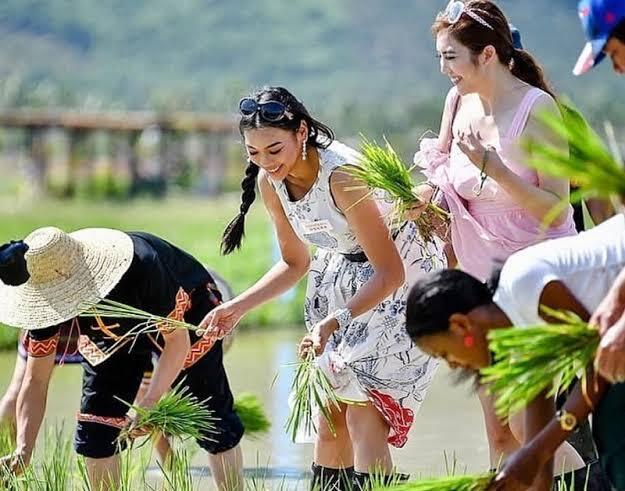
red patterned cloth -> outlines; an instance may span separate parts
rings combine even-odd
[[[407,437],[414,420],[414,414],[411,409],[402,407],[398,402],[388,395],[375,390],[369,390],[371,400],[389,425],[391,430],[389,434],[388,443],[399,448],[403,447],[407,441]]]

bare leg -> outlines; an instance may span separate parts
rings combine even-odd
[[[120,475],[120,458],[118,454],[113,456],[99,459],[85,458],[86,467],[92,491],[117,491],[119,487]]]
[[[502,424],[495,412],[493,398],[487,394],[485,388],[478,389],[478,396],[482,407],[489,447],[490,455],[490,465],[493,469],[499,466],[507,456],[520,448],[520,442],[513,434],[508,424]]]
[[[330,412],[335,433],[334,435],[323,416],[319,417],[317,437],[315,441],[314,450],[314,463],[321,466],[334,469],[348,468],[353,466],[353,452],[351,439],[347,428],[346,415],[347,405],[341,404],[340,410],[336,408],[331,408]]]
[[[7,427],[11,433],[12,438],[14,441],[16,428],[16,405],[17,399],[22,383],[27,362],[18,355],[16,358],[15,366],[12,378],[8,388],[0,401],[0,427]]]
[[[347,425],[354,448],[354,468],[355,472],[374,473],[378,472],[388,475],[393,474],[393,465],[388,444],[389,427],[378,410],[370,402],[365,405],[350,405],[347,409]]]
[[[243,460],[240,445],[237,446],[227,451],[217,454],[209,454],[208,460],[215,485],[219,491],[243,491],[244,487],[243,471]]]

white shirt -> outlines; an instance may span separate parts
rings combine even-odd
[[[592,314],[607,294],[617,276],[625,266],[625,216],[620,214],[594,228],[575,236],[546,241],[523,250],[514,254],[507,259],[501,272],[500,280],[493,299],[495,304],[501,308],[515,326],[528,326],[546,323],[539,315],[539,305],[540,297],[545,286],[552,281],[560,281],[569,289],[580,303]]]

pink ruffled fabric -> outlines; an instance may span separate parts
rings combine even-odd
[[[513,253],[544,240],[576,234],[571,206],[569,207],[567,219],[562,225],[545,230],[543,224],[518,205],[489,177],[480,196],[475,196],[472,190],[479,181],[479,171],[458,148],[452,145],[451,155],[438,149],[438,139],[422,139],[419,152],[415,156],[415,163],[420,166],[424,175],[443,192],[452,217],[451,226],[451,235],[453,247],[461,268],[481,280],[487,280],[497,263],[501,263]],[[504,148],[498,148],[498,152],[508,167],[523,178],[536,185],[537,177],[534,172],[516,165],[511,165],[510,153]]]

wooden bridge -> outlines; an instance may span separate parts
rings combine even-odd
[[[189,187],[206,194],[215,194],[222,190],[227,163],[228,147],[234,145],[235,119],[223,116],[188,112],[110,111],[86,111],[55,109],[16,109],[0,111],[0,129],[17,130],[21,135],[21,153],[29,159],[27,182],[37,194],[53,194],[70,198],[84,181],[106,178],[114,187],[116,181],[126,181],[125,194],[131,196],[145,192],[159,196],[165,194],[170,184],[184,172],[190,172],[194,181]],[[95,134],[107,142],[107,154],[103,164],[87,143],[93,139]],[[149,131],[156,143],[157,148],[148,159],[142,155],[138,142]],[[49,150],[51,135],[60,135],[65,149],[61,153]],[[195,156],[189,156],[184,146],[190,140],[194,141]]]

